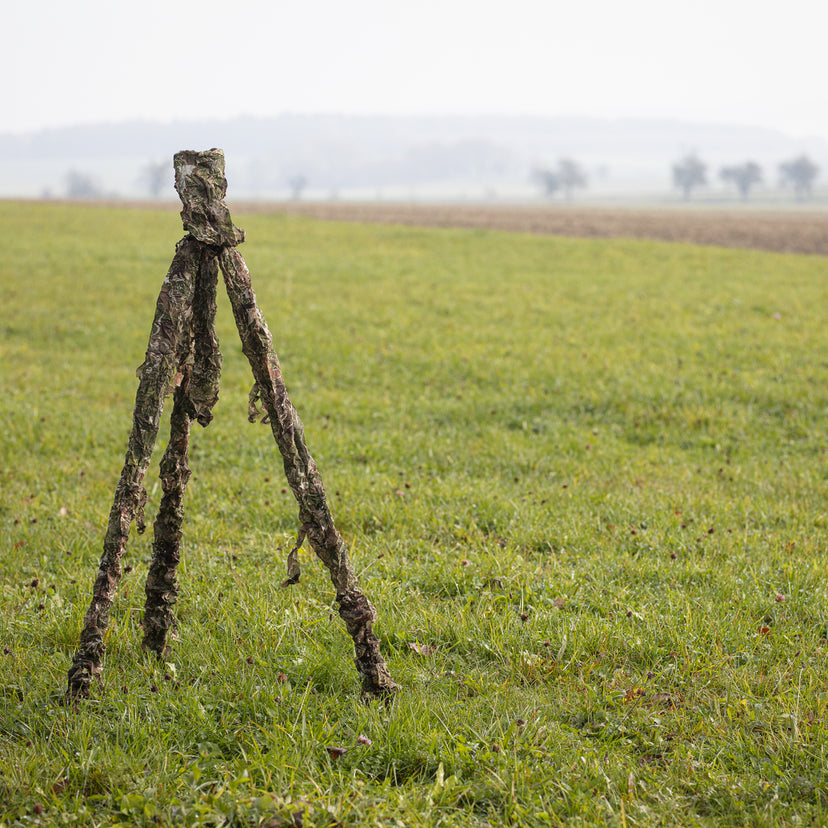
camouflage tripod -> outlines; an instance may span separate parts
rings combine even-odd
[[[288,584],[299,582],[298,550],[305,538],[329,571],[335,589],[340,615],[355,643],[356,667],[361,676],[363,697],[384,696],[398,690],[379,651],[379,641],[372,629],[376,611],[361,591],[349,560],[347,546],[336,529],[315,462],[308,451],[301,419],[289,399],[269,330],[255,298],[248,269],[236,246],[244,240],[244,232],[234,226],[224,199],[226,188],[223,151],[216,149],[204,152],[182,151],[174,156],[175,186],[183,203],[182,222],[188,234],[180,241],[160,293],[136,397],[132,427],[125,462],[110,514],[100,566],[76,653],[68,677],[67,697],[87,696],[93,679],[101,677],[105,633],[132,521],[143,532],[146,497],[143,481],[158,433],[165,396],[174,387],[170,440],[160,466],[163,495],[154,525],[153,555],[147,578],[143,647],[163,656],[175,621],[174,609],[179,589],[176,575],[182,535],[183,499],[190,474],[187,456],[191,421],[208,426],[218,397],[221,360],[214,324],[218,273],[221,269],[241,341],[255,380],[249,403],[249,419],[269,422],[283,461],[287,480],[299,506],[300,527],[297,541],[288,558]]]

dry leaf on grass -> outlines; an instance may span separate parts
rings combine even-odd
[[[408,647],[419,656],[426,657],[432,655],[437,650],[437,646],[431,645],[421,644],[417,642],[408,642]]]

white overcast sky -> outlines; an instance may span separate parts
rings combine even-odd
[[[793,135],[828,135],[828,0],[446,0],[140,0],[13,0],[4,6],[0,51],[0,132],[18,132],[79,123],[122,121],[136,118],[170,120],[307,112],[378,114],[503,114],[662,117],[775,127]]]

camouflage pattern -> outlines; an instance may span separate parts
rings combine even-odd
[[[251,406],[255,409],[256,397],[260,398],[283,461],[286,477],[299,506],[300,534],[288,561],[288,584],[299,580],[298,558],[294,556],[305,535],[313,551],[328,569],[335,589],[340,614],[355,645],[355,665],[361,677],[363,696],[383,696],[398,690],[379,651],[379,641],[372,628],[377,613],[361,590],[349,559],[347,546],[335,526],[327,501],[321,477],[306,444],[303,424],[287,393],[278,358],[272,344],[272,336],[257,304],[249,273],[243,258],[234,247],[223,247],[219,254],[219,261],[244,352],[251,366],[256,385],[251,396]]]
[[[188,455],[190,428],[193,409],[189,396],[190,388],[190,367],[185,366],[180,385],[175,389],[173,408],[171,414],[171,431],[169,443],[160,464],[160,472],[163,494],[154,526],[153,554],[145,585],[146,601],[143,622],[144,637],[142,643],[143,648],[154,652],[160,657],[166,653],[168,635],[176,629],[174,606],[178,599],[179,587],[176,575],[179,562],[184,511],[183,500],[190,474]]]
[[[197,240],[211,246],[236,245],[244,241],[244,232],[233,225],[229,211],[224,201],[227,185],[224,173],[225,164],[222,149],[213,149],[205,152],[182,151],[174,155],[175,186],[183,205],[181,216],[185,230]]]
[[[203,248],[202,257],[197,276],[193,312],[194,360],[189,395],[193,408],[193,414],[201,426],[206,427],[212,419],[212,410],[218,400],[220,375],[222,360],[215,328],[217,282],[218,278],[218,265],[215,255],[208,248]]]
[[[132,522],[137,519],[139,532],[143,530],[143,508],[147,498],[143,483],[157,436],[165,398],[179,369],[181,348],[188,343],[198,262],[199,243],[189,236],[180,241],[158,299],[145,359],[138,371],[140,380],[133,415],[133,423],[123,468],[110,513],[98,575],[94,584],[92,601],[85,617],[78,650],[74,656],[68,679],[69,696],[87,695],[93,679],[101,677],[104,636],[115,591],[121,576],[120,560],[124,553]]]
[[[157,436],[165,395],[174,388],[170,441],[161,463],[162,499],[154,526],[153,556],[147,579],[143,647],[164,656],[168,638],[175,628],[174,606],[178,596],[176,573],[180,558],[184,495],[190,475],[188,449],[191,420],[208,426],[218,397],[221,360],[215,329],[217,279],[221,268],[241,341],[255,380],[249,401],[249,420],[269,423],[282,457],[286,478],[299,506],[300,525],[296,543],[288,555],[288,576],[283,586],[299,582],[298,551],[305,539],[330,572],[341,616],[353,641],[364,697],[385,697],[398,690],[380,653],[378,639],[372,630],[376,612],[360,589],[344,541],[334,525],[319,472],[306,444],[303,424],[289,398],[268,327],[257,304],[247,266],[235,246],[244,240],[244,232],[234,226],[224,199],[226,188],[223,151],[216,149],[205,152],[181,151],[174,156],[176,188],[184,206],[181,215],[187,236],[178,243],[175,256],[159,296],[145,360],[141,367],[128,451],[110,515],[98,576],[68,679],[67,698],[88,695],[93,678],[101,677],[105,632],[132,521],[143,531],[144,477]]]

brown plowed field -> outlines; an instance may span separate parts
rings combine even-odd
[[[369,203],[306,203],[298,202],[270,203],[231,203],[234,213],[277,212],[330,220],[440,227],[478,228],[590,238],[635,238],[807,254],[828,255],[828,211],[790,209],[774,211],[748,209],[736,210],[667,207],[662,209],[521,206],[506,206]]]

